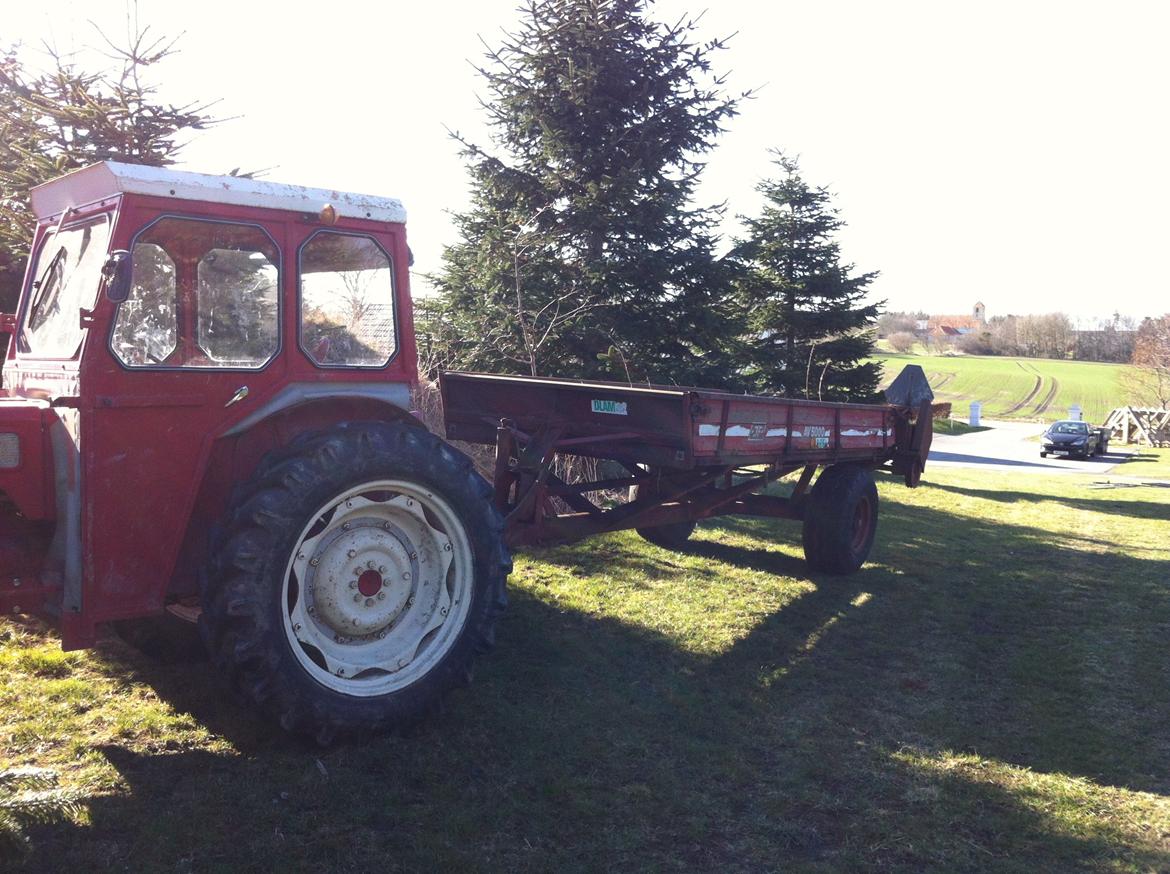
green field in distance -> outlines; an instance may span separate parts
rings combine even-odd
[[[888,385],[906,364],[918,364],[923,368],[938,401],[953,402],[955,417],[966,418],[971,401],[983,402],[983,416],[990,418],[1053,421],[1067,417],[1070,405],[1080,404],[1086,421],[1101,423],[1113,408],[1128,404],[1119,378],[1129,365],[1062,360],[958,355],[923,355],[880,352],[873,357],[883,363],[883,385]]]

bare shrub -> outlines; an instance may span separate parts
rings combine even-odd
[[[889,345],[895,351],[901,353],[910,353],[918,341],[914,334],[907,331],[901,331],[890,335],[888,338]]]

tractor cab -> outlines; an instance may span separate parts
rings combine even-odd
[[[88,166],[32,190],[37,225],[18,309],[0,316],[0,330],[9,334],[0,399],[0,610],[41,614],[61,623],[66,648],[90,644],[97,623],[150,615],[195,599],[209,530],[224,512],[233,483],[248,476],[265,453],[294,439],[299,433],[345,417],[408,418],[410,390],[417,377],[411,315],[404,209],[395,199],[107,162]]]

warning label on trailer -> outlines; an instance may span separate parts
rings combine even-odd
[[[626,416],[628,414],[627,403],[608,400],[593,399],[591,402],[592,413],[599,413]]]
[[[812,444],[814,448],[821,449],[829,448],[829,441],[830,429],[823,426],[811,425],[805,427],[804,431],[806,437],[812,438]]]

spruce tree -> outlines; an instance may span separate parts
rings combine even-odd
[[[692,205],[692,194],[703,165],[701,158],[737,107],[711,69],[711,58],[723,41],[698,42],[689,19],[670,26],[650,19],[648,0],[534,0],[524,9],[521,23],[480,69],[490,95],[483,102],[492,128],[492,147],[481,147],[457,135],[474,185],[471,209],[455,218],[461,239],[445,251],[443,269],[432,279],[440,296],[421,312],[430,354],[450,365],[474,369],[643,381],[718,383],[724,363],[719,351],[731,310],[725,273],[712,254],[720,209]]]
[[[147,27],[132,35],[125,47],[106,42],[105,47],[117,64],[112,71],[86,72],[51,52],[47,72],[29,72],[19,53],[11,48],[0,59],[0,311],[11,312],[16,303],[35,220],[27,203],[30,188],[76,168],[105,160],[161,166],[172,164],[181,145],[178,138],[187,132],[202,129],[215,122],[205,114],[207,105],[177,105],[158,101],[155,87],[146,80],[147,70],[170,55],[174,42],[152,35]]]
[[[831,195],[825,188],[810,186],[802,177],[796,160],[774,151],[779,177],[762,181],[756,188],[766,198],[762,212],[755,218],[740,217],[746,229],[746,238],[737,241],[731,257],[738,267],[737,296],[747,329],[742,341],[740,374],[748,391],[791,397],[866,402],[874,398],[880,375],[879,364],[864,361],[872,354],[875,335],[872,330],[880,305],[864,303],[865,292],[878,273],[855,273],[853,265],[843,264],[835,236],[844,224],[831,204]]]

